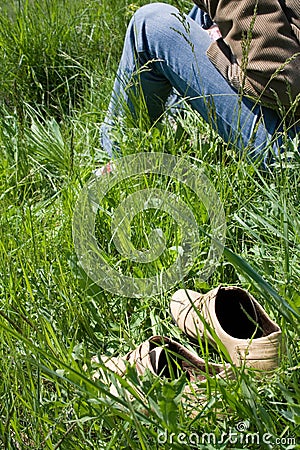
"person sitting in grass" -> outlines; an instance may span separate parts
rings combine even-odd
[[[112,132],[118,120],[129,110],[133,118],[139,118],[138,103],[146,105],[152,125],[161,119],[172,93],[176,95],[178,100],[184,98],[217,132],[225,141],[254,160],[258,159],[265,166],[270,165],[276,156],[285,151],[288,140],[293,140],[300,147],[296,137],[300,130],[300,4],[298,0],[243,0],[236,2],[225,0],[195,0],[196,5],[187,16],[170,4],[154,3],[141,7],[133,16],[127,30],[123,51],[106,117],[101,127],[101,144],[111,157],[116,153]]]

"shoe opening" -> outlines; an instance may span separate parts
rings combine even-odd
[[[163,348],[152,342],[150,345],[150,353],[149,353],[151,364],[156,374],[162,377],[170,379],[178,378],[182,373],[182,365],[180,360],[179,355],[173,353],[169,351],[169,344],[165,345]]]
[[[260,338],[263,334],[262,327],[260,321],[258,312],[256,310],[255,305],[249,296],[246,292],[237,288],[231,289],[220,288],[215,303],[215,309],[217,318],[222,328],[226,333],[235,338],[241,339]]]
[[[176,345],[176,342],[170,342],[162,347],[157,345],[157,343],[151,342],[150,345],[150,352],[149,354],[152,367],[157,375],[170,379],[178,378],[182,375],[183,371],[189,381],[194,381],[196,380],[201,381],[206,380],[207,375],[213,376],[217,374],[221,371],[221,367],[210,365],[206,366],[205,361],[187,354],[187,353],[183,348]]]

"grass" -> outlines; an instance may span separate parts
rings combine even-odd
[[[136,149],[141,151],[164,152],[182,157],[187,154],[197,167],[202,168],[218,193],[226,215],[227,231],[224,253],[213,274],[205,282],[199,279],[202,262],[196,260],[187,276],[172,289],[183,286],[206,291],[220,284],[235,284],[250,290],[283,329],[284,351],[280,368],[273,375],[257,377],[253,372],[238,371],[236,380],[226,384],[211,379],[200,390],[195,417],[189,414],[191,404],[181,401],[183,388],[187,383],[184,376],[170,381],[154,377],[149,373],[142,379],[138,379],[134,370],[129,367],[126,379],[108,374],[119,391],[116,399],[102,380],[92,381],[91,356],[97,353],[111,355],[124,354],[154,334],[170,336],[191,347],[191,343],[173,325],[168,312],[169,292],[141,299],[119,296],[104,290],[85,275],[78,264],[72,236],[72,219],[76,201],[96,164],[101,164],[108,159],[99,146],[98,130],[105,113],[127,22],[140,3],[84,1],[28,0],[2,3],[0,16],[1,86],[0,126],[1,244],[0,261],[0,449],[177,449],[194,448],[217,449],[299,449],[299,369],[300,189],[299,160],[293,148],[286,148],[295,160],[279,162],[272,172],[265,173],[236,155],[194,114],[189,112],[182,125],[190,137],[177,140],[169,124],[147,131],[132,130],[122,144],[123,153],[130,154]],[[97,242],[107,254],[107,260],[128,275],[149,276],[174,260],[172,251],[146,267],[120,256],[111,239],[111,213],[125,196],[141,189],[152,187],[171,190],[188,203],[200,224],[202,256],[207,254],[209,226],[206,211],[191,190],[165,176],[138,176],[114,187],[102,204],[103,212],[97,216]],[[169,247],[179,245],[181,232],[168,213],[154,210],[139,213],[133,220],[132,241],[136,249],[149,249],[147,237],[153,228],[163,228]],[[220,361],[223,357],[205,345],[197,347],[198,353],[206,360]],[[188,4],[179,3],[183,10],[187,10]]]

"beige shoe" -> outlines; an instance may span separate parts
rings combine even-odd
[[[220,286],[205,294],[201,294],[194,291],[181,289],[174,294],[171,300],[170,307],[171,315],[181,330],[194,339],[203,338],[205,334],[215,347],[217,338],[221,341],[235,365],[240,366],[244,364],[248,367],[264,370],[271,370],[278,367],[281,341],[281,330],[277,324],[273,322],[264,310],[248,292],[235,286],[224,287]]]
[[[110,374],[110,370],[125,378],[128,364],[135,367],[139,376],[143,375],[148,370],[157,376],[171,378],[179,376],[185,371],[189,381],[185,386],[182,392],[181,402],[186,414],[191,418],[195,418],[199,413],[199,406],[201,407],[208,402],[207,381],[214,381],[215,378],[221,383],[226,383],[234,378],[234,373],[229,364],[225,364],[207,363],[196,354],[187,349],[180,344],[166,337],[158,336],[154,336],[123,357],[115,357],[109,358],[101,356],[101,364],[98,357],[92,357],[92,363],[100,364],[100,368],[94,373],[93,380],[101,378],[101,381],[110,385],[110,392],[116,399],[120,397],[120,387],[129,402],[138,399],[144,406],[147,402],[147,397],[140,387],[129,381],[130,391],[123,391],[120,383],[117,379],[113,383]],[[104,370],[105,365],[109,370]],[[146,408],[143,413],[147,414]],[[216,405],[220,404],[216,401]]]
[[[229,364],[206,363],[203,359],[180,344],[167,337],[157,336],[153,336],[143,343],[123,357],[113,357],[109,358],[102,355],[101,359],[102,365],[121,376],[125,375],[128,364],[136,367],[138,375],[144,375],[147,369],[154,374],[161,377],[172,378],[177,378],[185,371],[190,382],[199,381],[205,381],[208,376],[222,378],[233,378],[233,373],[230,368]],[[106,381],[105,371],[100,368],[94,373],[93,378],[98,379],[100,378]],[[92,359],[92,363],[100,364],[99,358],[95,355]]]

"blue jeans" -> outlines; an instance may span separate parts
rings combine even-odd
[[[111,157],[114,152],[114,145],[110,133],[118,119],[124,115],[124,111],[129,110],[133,116],[138,116],[134,99],[138,97],[137,81],[143,93],[143,97],[152,123],[160,119],[165,110],[167,100],[174,89],[210,124],[225,141],[254,159],[259,158],[266,167],[270,159],[270,153],[277,154],[280,150],[280,136],[281,119],[275,111],[240,95],[222,76],[208,59],[206,51],[211,41],[207,32],[202,26],[203,15],[198,7],[194,6],[188,16],[181,13],[173,6],[161,3],[153,3],[142,7],[135,13],[127,29],[123,51],[106,117],[101,127],[101,144]]]

